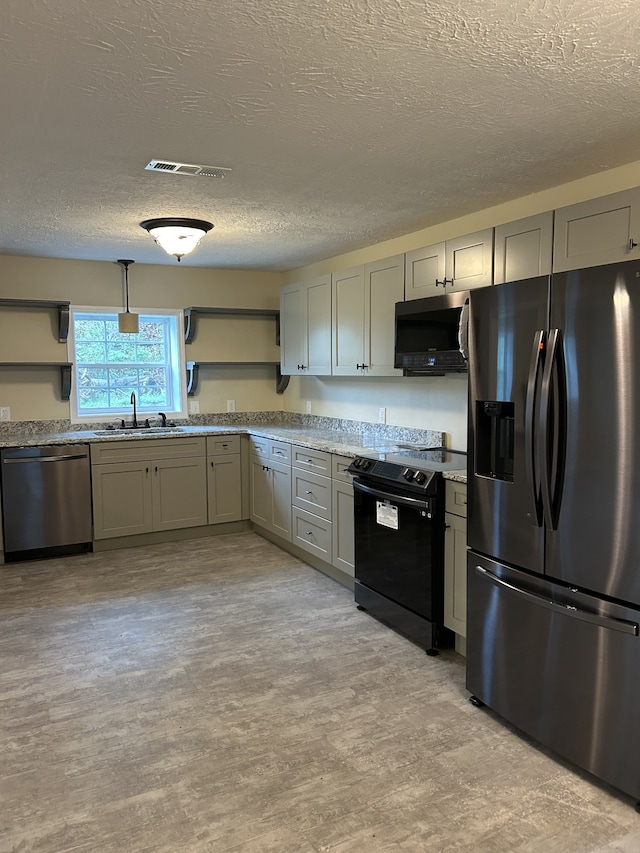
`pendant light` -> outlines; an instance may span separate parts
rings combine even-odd
[[[152,235],[157,243],[169,254],[175,256],[179,262],[183,256],[194,250],[204,235],[214,227],[212,223],[203,220],[179,217],[167,217],[145,220],[139,224]]]
[[[129,311],[129,294],[128,267],[136,261],[120,259],[116,262],[124,268],[125,292],[125,300],[126,298],[125,312],[118,314],[118,327],[120,333],[138,334],[139,329],[139,315]]]

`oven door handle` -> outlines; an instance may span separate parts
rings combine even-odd
[[[378,488],[366,485],[358,479],[354,479],[353,484],[355,488],[376,498],[383,500],[387,500],[391,502],[417,509],[422,509],[429,510],[430,506],[429,502],[421,499],[408,496],[402,496],[384,491]]]

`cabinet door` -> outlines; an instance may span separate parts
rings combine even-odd
[[[305,356],[305,314],[306,292],[304,284],[292,284],[282,288],[280,292],[280,338],[281,372],[287,376],[304,372]]]
[[[271,482],[271,522],[270,529],[276,534],[287,541],[291,541],[291,521],[292,513],[291,490],[291,468],[285,464],[269,462],[269,471]]]
[[[446,277],[452,281],[451,288],[455,290],[465,290],[478,287],[491,286],[493,279],[493,227],[472,234],[446,241],[446,259],[445,263]]]
[[[362,374],[365,361],[365,278],[363,265],[350,270],[332,275],[332,315],[333,375],[357,375]]]
[[[494,260],[494,284],[516,281],[550,274],[552,269],[553,229],[553,210],[547,212],[495,227]]]
[[[239,454],[227,454],[217,456],[213,459],[209,459],[207,484],[208,488],[208,524],[214,524],[240,520],[242,516],[241,483],[241,466]]]
[[[442,293],[442,283],[445,278],[445,243],[441,242],[430,246],[405,253],[405,301],[435,295]]]
[[[96,540],[151,532],[153,528],[151,463],[143,461],[126,462],[92,466],[92,489],[94,520],[94,536]]]
[[[271,491],[271,477],[265,460],[253,455],[250,461],[250,503],[249,516],[251,521],[260,526],[270,529],[272,512],[271,507],[272,502]]]
[[[306,284],[306,311],[305,326],[306,348],[305,363],[307,367],[306,372],[312,375],[332,375],[332,345],[331,310],[332,292],[331,275],[326,275]]]
[[[292,517],[293,525],[292,542],[301,548],[319,557],[328,563],[331,563],[331,535],[332,523],[328,520],[303,510],[297,507],[293,507]]]
[[[395,321],[395,302],[403,301],[404,291],[404,256],[398,255],[393,257],[365,265],[365,350],[366,366],[363,372],[367,375],[376,376],[402,376],[403,370],[394,368]]]
[[[584,268],[640,258],[640,187],[555,210],[553,272]]]
[[[466,518],[449,513],[445,513],[446,527],[445,535],[445,579],[444,602],[444,625],[458,634],[466,638],[466,618],[467,596],[466,566],[467,558],[466,535]]]
[[[199,526],[207,523],[207,504],[206,461],[203,455],[199,457],[159,460],[153,462],[153,530],[163,530]]]
[[[354,508],[353,485],[334,479],[332,485],[332,564],[336,567],[352,577],[354,576]]]

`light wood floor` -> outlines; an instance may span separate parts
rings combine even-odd
[[[464,686],[464,659],[449,651],[434,659],[354,607],[351,592],[250,532],[215,538],[0,567],[0,851],[128,853],[275,852],[475,851],[491,853],[577,853],[640,850],[640,819],[631,802],[556,761],[500,723],[490,712],[472,707]]]

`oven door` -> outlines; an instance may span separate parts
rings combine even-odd
[[[355,561],[356,601],[371,602],[367,591],[372,591],[377,601],[381,597],[429,621],[442,623],[443,614],[443,566],[444,522],[436,497],[416,497],[398,493],[386,487],[354,478]]]

